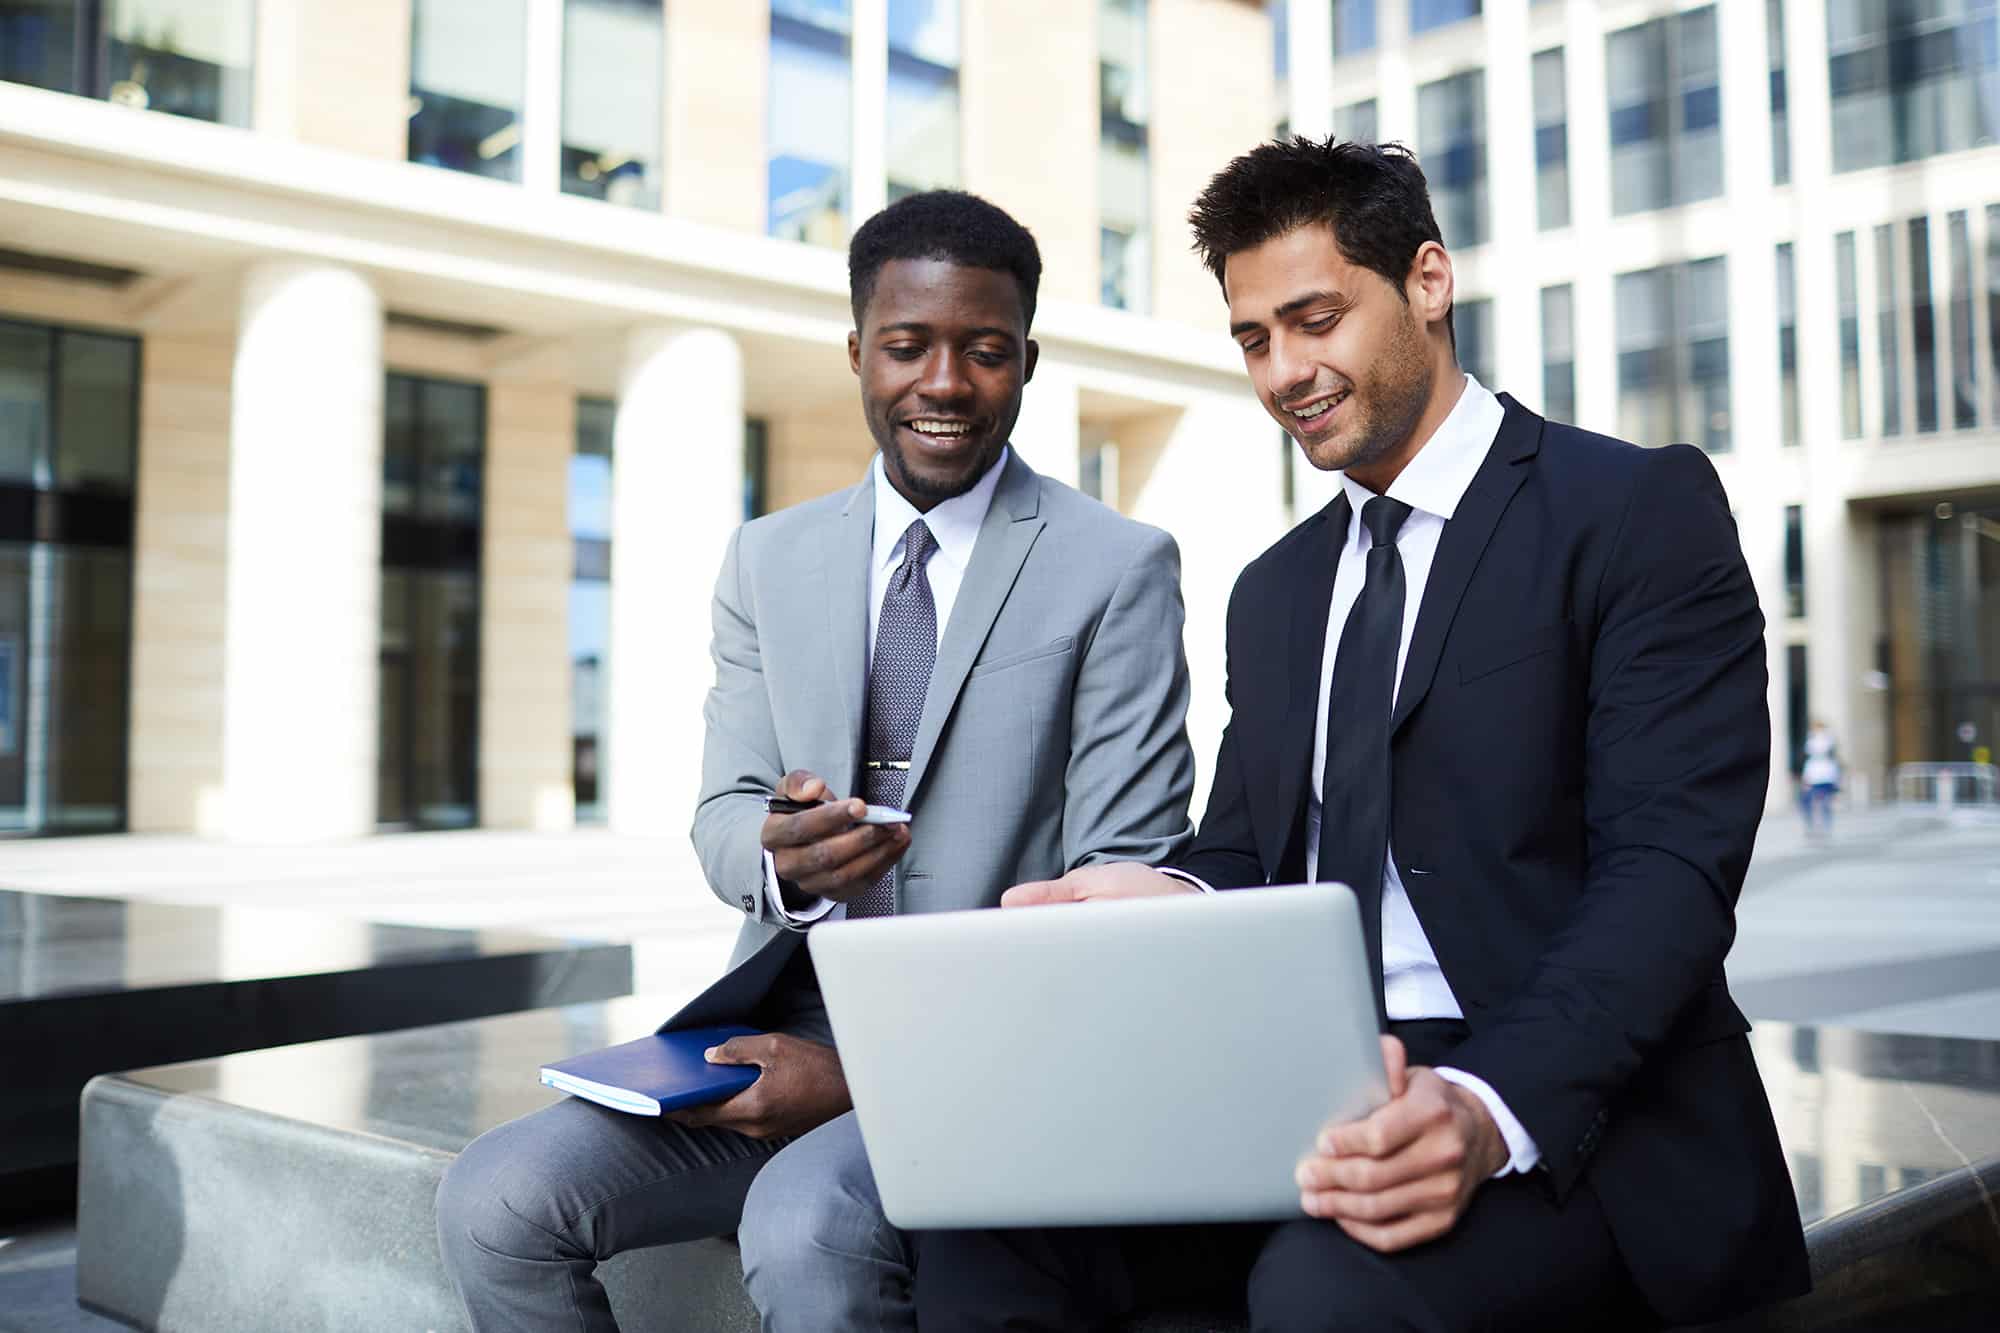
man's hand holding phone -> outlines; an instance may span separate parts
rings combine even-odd
[[[842,902],[853,900],[902,857],[911,843],[908,820],[885,823],[870,822],[871,807],[858,798],[835,799],[821,777],[803,770],[793,770],[780,782],[761,832],[762,847],[772,854],[775,870],[789,898],[792,893]]]

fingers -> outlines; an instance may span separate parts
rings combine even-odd
[[[777,1053],[778,1044],[776,1034],[758,1034],[760,1035],[734,1037],[706,1050],[704,1054],[708,1062],[714,1064],[755,1066],[761,1068],[771,1061]]]
[[[789,799],[798,800],[827,800],[831,795],[823,780],[808,770],[798,769],[787,773],[778,785],[778,794]]]
[[[803,893],[840,900],[867,886],[904,855],[911,843],[907,826],[890,826],[858,826],[849,833],[775,857],[779,875],[797,886]]]
[[[1381,1039],[1389,1092],[1391,1099],[1400,1098],[1405,1094],[1407,1083],[1407,1053],[1404,1045],[1399,1038],[1384,1033]]]
[[[1382,1158],[1315,1153],[1303,1158],[1295,1170],[1295,1180],[1303,1193],[1330,1191],[1348,1193],[1381,1194],[1436,1176],[1449,1176],[1455,1182],[1465,1158],[1463,1147],[1452,1134],[1433,1135],[1404,1151]]]
[[[1389,1189],[1378,1191],[1361,1191],[1301,1189],[1301,1206],[1308,1215],[1322,1219],[1384,1225],[1418,1214],[1437,1211],[1451,1212],[1456,1208],[1459,1196],[1459,1179],[1452,1173],[1434,1173]]]
[[[1432,1241],[1446,1234],[1457,1221],[1457,1213],[1452,1210],[1436,1210],[1411,1215],[1391,1223],[1373,1223],[1339,1218],[1337,1223],[1343,1231],[1358,1242],[1380,1253],[1393,1253]]]
[[[1436,1089],[1425,1083],[1418,1092],[1406,1091],[1362,1119],[1328,1126],[1320,1136],[1317,1147],[1322,1154],[1382,1159],[1396,1154],[1429,1132],[1453,1127],[1451,1102]]]
[[[1000,902],[1002,908],[1033,906],[1076,901],[1073,883],[1066,878],[1056,880],[1032,882],[1017,885],[1003,892]]]
[[[809,846],[847,830],[864,816],[866,804],[857,798],[826,803],[796,814],[774,814],[767,816],[760,836],[764,847],[774,852],[784,848]]]

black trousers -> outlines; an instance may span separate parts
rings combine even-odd
[[[1333,1223],[1310,1219],[1255,1225],[927,1232],[916,1236],[916,1306],[924,1330],[1060,1330],[1114,1328],[1132,1317],[1154,1310],[1222,1311],[1239,1318],[1246,1303],[1254,1330],[1421,1330],[1425,1333],[1518,1329],[1620,1329],[1656,1327],[1634,1289],[1594,1197],[1579,1188],[1559,1207],[1533,1174],[1504,1177],[1483,1185],[1452,1233],[1424,1245],[1386,1256],[1353,1241]],[[1408,1048],[1412,1065],[1441,1063],[1466,1034],[1459,1022],[1391,1024]]]

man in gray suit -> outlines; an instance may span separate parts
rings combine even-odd
[[[1032,237],[1000,209],[962,192],[931,192],[902,200],[861,226],[850,245],[851,359],[879,456],[857,487],[745,524],[731,543],[717,582],[702,792],[692,835],[712,890],[746,917],[728,973],[667,1023],[672,1028],[745,1021],[765,1032],[715,1048],[711,1060],[760,1066],[758,1081],[727,1102],[652,1121],[569,1099],[481,1136],[448,1171],[438,1197],[442,1252],[475,1329],[615,1327],[595,1265],[623,1250],[745,1230],[771,1239],[772,1264],[749,1275],[769,1327],[882,1328],[912,1325],[899,1238],[881,1226],[804,938],[813,923],[835,917],[993,907],[1006,887],[1101,861],[1168,859],[1185,844],[1193,763],[1183,724],[1188,690],[1174,542],[1032,471],[1007,445],[1038,350],[1029,336],[1041,263]],[[767,1212],[744,1216],[745,1194],[773,1156],[789,1166]],[[908,809],[910,825],[859,824],[862,800]],[[767,814],[772,794],[815,804],[800,814]],[[783,1286],[783,1311],[773,1309],[759,1271]]]

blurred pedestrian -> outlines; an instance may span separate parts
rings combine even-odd
[[[1817,825],[1821,832],[1831,834],[1833,800],[1840,788],[1841,768],[1835,736],[1823,721],[1814,719],[1804,744],[1804,760],[1801,772],[1801,803],[1807,832],[1811,833]]]

